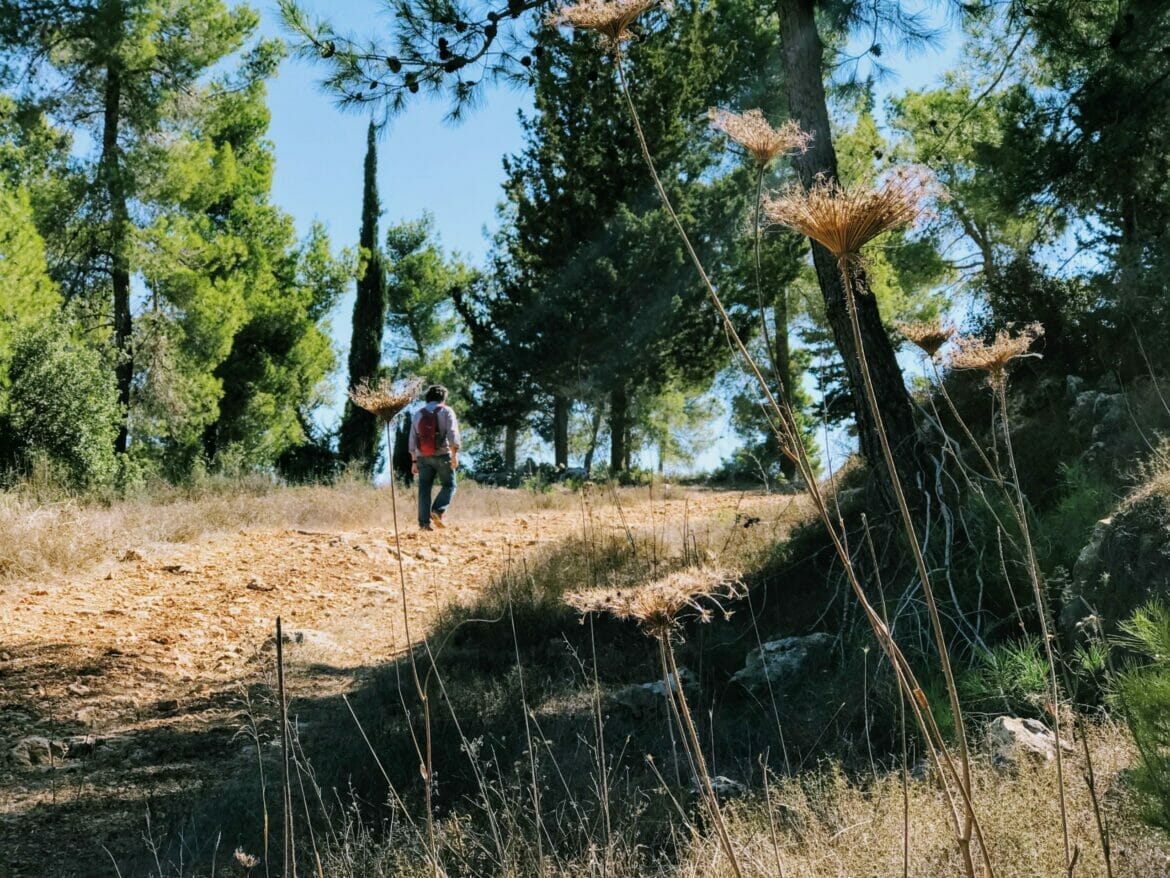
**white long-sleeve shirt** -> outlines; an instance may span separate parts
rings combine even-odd
[[[457,417],[452,409],[444,404],[431,402],[413,414],[408,445],[409,451],[412,457],[417,457],[419,453],[417,432],[420,418],[423,411],[437,411],[438,424],[436,438],[437,442],[436,455],[442,455],[459,450],[461,444]]]

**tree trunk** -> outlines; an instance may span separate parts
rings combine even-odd
[[[610,426],[611,442],[610,469],[614,474],[624,470],[627,458],[626,450],[628,402],[625,389],[619,387],[611,391],[609,422]]]
[[[584,468],[587,475],[591,473],[594,458],[603,415],[602,409],[599,405],[593,412],[591,422],[591,428],[589,444],[584,459]]]
[[[517,446],[518,428],[514,425],[509,425],[505,427],[504,444],[504,468],[509,472],[513,472],[516,467]]]
[[[392,472],[408,487],[413,486],[413,462],[409,449],[409,442],[412,419],[411,413],[407,411],[400,415],[393,434],[394,442],[391,454]]]
[[[120,163],[118,141],[123,93],[121,68],[116,60],[107,65],[103,109],[102,148],[98,172],[110,206],[110,241],[114,342],[118,358],[115,369],[119,400],[122,407],[121,423],[114,447],[118,453],[124,453],[129,445],[128,418],[133,375],[131,306],[130,299],[129,214],[123,168]]]
[[[554,464],[559,468],[564,468],[568,466],[568,433],[570,406],[570,401],[565,397],[559,395],[554,398]]]
[[[810,186],[819,175],[834,181],[837,177],[837,165],[824,86],[823,47],[815,22],[815,0],[779,0],[777,6],[789,115],[814,137],[807,151],[793,159],[803,185]],[[876,301],[861,274],[856,285],[856,299],[861,335],[882,419],[904,482],[911,485],[916,468],[915,427],[911,402],[889,338],[881,322]],[[877,468],[882,457],[876,421],[867,405],[862,382],[862,370],[855,346],[842,282],[835,257],[821,245],[811,241],[815,270],[825,303],[827,319],[844,362],[855,409],[861,455]]]
[[[775,367],[785,400],[792,404],[793,379],[790,359],[788,302],[787,304],[787,289],[780,289],[773,302]],[[781,472],[785,479],[791,481],[796,474],[796,465],[794,460],[782,454],[780,458]]]

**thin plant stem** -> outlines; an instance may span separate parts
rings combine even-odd
[[[847,307],[860,368],[865,397],[874,421],[888,475],[917,570],[939,654],[939,660],[955,725],[962,775],[962,783],[969,798],[972,793],[970,754],[957,686],[939,613],[924,555],[920,546],[899,473],[884,425],[869,367],[861,332],[851,268],[848,259],[842,258],[838,263],[843,283]],[[967,808],[964,829],[960,840],[964,858],[964,867],[972,877],[975,871],[969,848],[975,815],[973,809]]]
[[[783,864],[774,812],[771,799],[769,780],[769,767],[765,758],[761,756],[760,761],[762,773],[763,788],[765,797],[765,806],[768,814],[770,835],[778,878],[786,878],[786,873]]]
[[[288,725],[283,656],[283,637],[281,619],[278,615],[276,619],[276,656],[279,710],[281,728],[283,780],[283,810],[284,824],[283,847],[283,875],[296,878],[295,839],[294,835],[292,805],[292,794],[290,776],[290,739]]]
[[[1027,554],[1026,558],[1041,628],[1041,634],[1049,667],[1049,683],[1051,692],[1054,740],[1064,854],[1067,873],[1071,877],[1075,864],[1070,838],[1068,820],[1061,733],[1061,704],[1056,665],[1056,658],[1048,621],[1049,609],[1043,590],[1039,565],[1035,555],[1024,497],[1015,460],[1013,443],[1011,437],[1006,391],[1006,378],[1002,378],[994,384],[1000,408],[1000,419],[1011,478],[1013,484],[1021,533]]]
[[[736,878],[743,878],[743,873],[731,842],[711,780],[702,748],[683,689],[668,630],[659,634],[660,655],[666,672],[664,682],[667,688],[666,697],[673,699],[678,711],[681,732],[688,743],[695,770],[695,782],[706,803],[722,847]]]
[[[434,824],[433,801],[433,769],[432,736],[428,696],[419,676],[410,629],[405,575],[401,548],[396,499],[396,480],[391,467],[390,478],[393,526],[402,605],[402,614],[409,658],[413,680],[424,711],[425,759],[421,766],[424,782],[424,797],[428,847],[433,873],[436,878],[444,874],[439,861]],[[385,422],[388,449],[392,449],[391,419]]]
[[[918,700],[922,692],[905,657],[872,607],[853,568],[849,554],[834,526],[827,506],[815,483],[815,475],[799,437],[791,409],[778,403],[759,367],[745,347],[736,330],[664,189],[654,164],[625,76],[620,49],[615,49],[614,54],[620,85],[644,159],[658,195],[673,224],[721,319],[728,337],[757,381],[771,410],[780,417],[779,425],[772,423],[783,450],[796,461],[818,512],[849,578],[850,585],[879,641],[897,669],[899,684],[906,688],[915,718],[927,742],[932,758],[941,771],[943,763],[956,780],[969,824],[963,831],[959,829],[954,800],[948,786],[947,796],[956,824],[956,833],[967,874],[975,878],[975,870],[970,858],[970,830],[978,836],[985,867],[989,877],[994,878],[994,871],[970,798],[970,784],[954,765],[933,716]],[[965,771],[969,773],[969,764],[965,763]]]

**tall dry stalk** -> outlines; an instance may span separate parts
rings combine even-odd
[[[964,737],[960,752],[960,767],[955,767],[914,672],[865,593],[842,537],[838,532],[800,438],[795,418],[787,399],[782,406],[772,392],[759,367],[737,333],[661,182],[632,98],[623,63],[622,42],[630,36],[629,25],[640,14],[655,4],[646,0],[620,0],[614,3],[586,0],[552,15],[549,22],[597,31],[612,54],[622,92],[644,160],[660,200],[723,323],[729,339],[762,390],[768,408],[776,417],[771,423],[782,449],[795,461],[851,586],[877,639],[890,660],[900,687],[904,690],[933,762],[955,780],[962,806],[962,819],[950,785],[945,788],[966,875],[977,878],[971,851],[972,835],[978,840],[983,865],[989,877],[995,875],[971,800],[970,759]],[[867,225],[843,229],[853,235],[880,234],[882,225],[910,221],[918,214],[894,198],[879,211],[871,211]],[[962,722],[952,673],[947,676],[957,724]],[[947,647],[939,626],[935,629],[941,652],[945,655]],[[922,554],[911,526],[908,536],[917,554]],[[896,468],[890,467],[894,483],[900,489]],[[860,249],[848,240],[840,242],[845,248]],[[853,313],[854,333],[859,333]],[[868,384],[872,404],[872,380]],[[904,495],[900,505],[906,508]]]
[[[426,814],[427,844],[433,878],[443,878],[445,873],[440,864],[434,821],[433,792],[434,786],[432,728],[428,693],[420,678],[410,626],[405,574],[397,512],[396,480],[391,470],[390,477],[391,508],[400,591],[402,616],[413,683],[422,706],[424,729],[424,752],[418,753],[420,763],[419,768],[424,784],[424,802]],[[383,422],[387,441],[388,455],[393,448],[392,424],[401,412],[415,399],[422,384],[421,379],[411,378],[398,387],[384,377],[377,385],[362,382],[348,394],[354,404],[370,412]]]
[[[737,579],[719,571],[685,570],[671,574],[635,591],[579,593],[568,596],[569,603],[583,613],[607,612],[617,618],[635,621],[646,635],[657,641],[663,678],[664,695],[676,720],[692,770],[695,784],[715,828],[719,842],[735,878],[743,878],[743,871],[736,853],[715,791],[694,720],[683,689],[683,683],[674,652],[672,638],[680,627],[685,613],[692,612],[706,622],[725,599],[738,596]]]
[[[283,875],[297,878],[296,857],[293,821],[292,789],[290,779],[290,762],[291,758],[283,659],[283,638],[281,618],[277,616],[275,624],[276,648],[276,663],[279,705],[278,710],[281,729],[282,756],[283,832]]]
[[[950,360],[952,368],[984,371],[999,408],[999,417],[1010,475],[1011,498],[1024,547],[1026,565],[1037,611],[1046,658],[1049,666],[1049,683],[1055,744],[1058,787],[1066,870],[1070,878],[1075,867],[1075,856],[1070,838],[1064,768],[1061,722],[1061,695],[1057,677],[1057,658],[1049,623],[1050,608],[1032,538],[1027,506],[1019,477],[1011,434],[1007,392],[1007,370],[1010,363],[1019,358],[1039,355],[1030,351],[1032,344],[1044,332],[1040,324],[1033,322],[1014,335],[1002,329],[990,343],[972,337],[960,338]]]

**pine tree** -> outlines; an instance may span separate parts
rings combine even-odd
[[[367,149],[364,164],[364,180],[361,227],[359,240],[361,264],[353,311],[351,342],[348,363],[349,389],[364,381],[375,381],[380,374],[382,339],[387,309],[385,274],[378,232],[380,206],[377,185],[377,127],[371,120],[367,135]],[[372,471],[375,465],[379,438],[379,428],[375,417],[347,400],[339,435],[339,452],[343,460],[360,463],[366,471]]]
[[[89,190],[87,201],[73,221],[73,231],[80,243],[64,294],[70,297],[88,296],[111,326],[119,404],[128,413],[135,372],[132,346],[131,279],[136,271],[134,241],[136,224],[147,211],[135,210],[140,204],[143,169],[159,132],[166,128],[169,116],[213,66],[239,47],[258,22],[255,13],[243,7],[230,8],[221,0],[193,0],[180,4],[154,0],[48,0],[36,3],[0,1],[0,43],[5,61],[24,68],[25,100],[34,104],[42,101],[64,128],[84,132],[96,146],[96,155],[88,163]],[[115,443],[117,451],[126,451],[131,437],[124,421]]]

